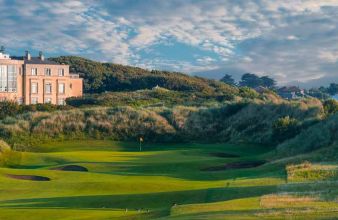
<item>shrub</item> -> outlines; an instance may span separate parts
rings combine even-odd
[[[298,120],[294,118],[290,118],[290,116],[284,116],[286,117],[282,117],[275,121],[273,125],[273,133],[272,135],[274,140],[278,141],[276,142],[281,142],[287,139],[291,138],[295,136],[299,133],[300,129],[300,124]]]
[[[4,141],[0,139],[0,153],[6,151],[10,150],[11,149],[9,145]]]
[[[3,101],[1,102],[0,103],[0,119],[2,119],[8,116],[14,116],[19,112],[20,108],[18,104],[14,102],[8,101]]]
[[[323,105],[324,107],[324,111],[326,115],[329,115],[334,114],[338,112],[338,102],[332,99],[324,101]]]
[[[259,94],[254,90],[248,87],[240,87],[239,92],[240,96],[242,96],[242,97],[251,99],[258,98],[259,96]]]

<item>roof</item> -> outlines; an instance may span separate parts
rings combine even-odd
[[[46,59],[42,60],[38,57],[31,57],[31,59],[29,60],[25,59],[25,57],[11,57],[11,59],[16,60],[23,60],[24,62],[24,64],[39,64],[56,65],[60,65],[59,63]]]
[[[259,93],[262,93],[268,90],[268,89],[262,86],[257,86],[259,87],[254,88],[255,91]]]
[[[299,92],[303,91],[299,88],[295,86],[292,86],[288,87],[283,87],[279,89],[278,88],[278,92],[282,92],[286,93],[291,92]]]

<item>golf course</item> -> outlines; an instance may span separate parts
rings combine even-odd
[[[116,142],[108,140],[67,140],[69,141],[43,143],[31,148],[30,152],[14,151],[7,157],[7,166],[0,168],[0,220],[23,219],[27,220],[44,219],[202,219],[332,219],[338,216],[338,204],[336,199],[338,194],[338,164],[313,164],[298,158],[272,159],[275,153],[273,148],[267,146],[236,144],[152,144],[145,142],[140,151],[138,142]]]

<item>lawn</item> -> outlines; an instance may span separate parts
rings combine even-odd
[[[301,181],[291,181],[286,170],[286,164],[269,161],[270,147],[253,145],[209,144],[145,144],[141,153],[137,143],[116,142],[105,140],[70,141],[47,143],[34,147],[31,152],[16,152],[9,167],[0,168],[0,219],[51,219],[213,219],[282,219],[287,217],[304,218],[332,218],[338,215],[337,194],[338,183],[336,176],[332,175],[328,178],[318,169],[336,169],[336,164],[314,165],[314,171],[307,169],[305,173],[310,173],[310,179],[306,179],[307,175],[303,175],[304,170],[293,170]],[[63,170],[69,165],[75,165],[88,170],[88,172],[72,171]],[[33,176],[44,177],[50,181],[38,181],[24,178]],[[321,179],[315,180],[316,175]]]

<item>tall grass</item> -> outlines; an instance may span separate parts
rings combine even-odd
[[[41,141],[53,139],[76,138],[88,137],[97,139],[108,138],[116,140],[137,140],[141,135],[149,142],[176,142],[180,141],[217,142],[248,142],[269,145],[274,145],[279,142],[286,141],[282,138],[277,140],[274,136],[275,123],[284,118],[291,118],[297,121],[297,132],[291,132],[294,136],[323,118],[323,108],[320,102],[311,99],[294,102],[284,102],[278,103],[257,101],[239,101],[234,103],[230,102],[221,106],[207,107],[188,107],[184,106],[136,108],[130,107],[106,107],[86,108],[49,112],[29,112],[15,116],[7,117],[0,121],[0,136],[13,145],[17,144],[17,148],[24,148],[28,145]]]

